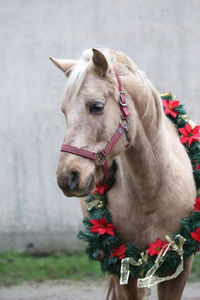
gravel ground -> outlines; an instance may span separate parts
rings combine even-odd
[[[106,293],[106,281],[86,281],[78,282],[63,280],[59,280],[57,281],[49,281],[42,283],[27,283],[19,286],[5,287],[0,287],[0,300],[94,300],[104,300]],[[185,289],[183,297],[183,300],[200,300],[200,283],[196,283],[194,284],[188,284]],[[157,299],[156,294],[155,287],[152,292],[152,300]]]

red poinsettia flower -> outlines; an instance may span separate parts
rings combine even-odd
[[[200,241],[200,226],[195,232],[191,232],[191,234],[192,238],[198,241],[199,243]]]
[[[196,197],[196,201],[194,205],[194,211],[196,211],[200,210],[200,195],[197,199]]]
[[[97,192],[102,195],[105,193],[105,190],[109,190],[109,187],[105,184],[107,183],[102,183],[104,184],[99,185],[101,184],[96,184],[96,187],[94,193],[95,195]]]
[[[97,233],[101,234],[99,235],[104,235],[106,233],[109,235],[113,236],[114,234],[114,228],[112,224],[108,224],[103,216],[100,220],[96,219],[92,219],[90,220],[93,226],[92,228],[91,226],[90,232]]]
[[[113,252],[111,254],[110,258],[112,258],[114,256],[119,257],[117,258],[121,259],[125,257],[125,253],[127,248],[123,245],[119,246],[121,247],[115,247]]]
[[[171,114],[175,119],[176,117],[178,113],[179,112],[175,112],[174,109],[174,108],[178,107],[180,102],[178,101],[169,100],[169,101],[162,99],[163,105],[165,109],[165,113],[166,115]]]
[[[196,165],[195,169],[197,172],[200,167],[199,165]]]
[[[200,136],[200,131],[199,133],[200,126],[197,126],[192,129],[190,124],[187,123],[184,128],[179,128],[180,133],[183,135],[180,140],[182,144],[186,143],[187,141],[190,146],[193,141],[198,141]]]
[[[150,243],[149,245],[149,249],[148,247],[147,251],[150,256],[153,256],[159,254],[162,248],[167,244],[169,243],[167,241],[163,242],[158,238],[155,243]]]

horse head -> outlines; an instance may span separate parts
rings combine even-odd
[[[89,50],[85,52],[79,61],[51,59],[68,77],[67,87],[62,104],[61,109],[65,117],[67,128],[64,139],[64,143],[79,148],[98,153],[102,150],[112,137],[118,126],[120,121],[120,108],[118,102],[118,93],[117,83],[112,66],[103,53],[93,48],[93,51]],[[57,183],[66,196],[77,196],[79,197],[88,195],[93,187],[97,177],[101,176],[101,169],[96,167],[95,163],[86,158],[65,152],[61,152],[60,158],[58,163],[57,172]],[[123,136],[117,144],[108,155],[107,159],[109,166],[114,157],[118,155],[125,148],[126,138]]]

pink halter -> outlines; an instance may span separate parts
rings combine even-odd
[[[115,73],[118,85],[119,96],[118,97],[120,108],[121,113],[119,126],[111,139],[107,144],[103,150],[99,152],[93,152],[83,149],[68,145],[63,144],[61,148],[61,152],[66,152],[87,158],[93,160],[96,166],[99,167],[101,166],[103,171],[104,176],[104,180],[107,180],[109,177],[109,169],[108,164],[106,160],[106,157],[109,153],[115,144],[119,139],[121,135],[125,132],[127,141],[126,146],[126,148],[129,144],[128,136],[127,135],[128,129],[127,118],[130,113],[127,107],[127,104],[125,95],[121,88],[121,84],[119,76],[117,71],[115,67],[113,65],[113,69]],[[122,121],[123,123],[125,125],[122,125]]]

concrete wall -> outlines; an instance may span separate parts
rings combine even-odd
[[[0,0],[0,126],[0,250],[13,249],[24,249],[27,243],[32,242],[38,247],[47,248],[78,248],[80,244],[76,242],[76,234],[81,223],[81,215],[78,200],[65,198],[57,187],[55,174],[56,166],[59,155],[59,149],[63,139],[65,128],[65,121],[59,110],[66,79],[48,60],[49,55],[62,58],[78,58],[84,49],[96,45],[104,45],[111,48],[124,51],[147,73],[157,88],[163,92],[171,90],[185,103],[188,111],[195,121],[199,121],[200,67],[199,57],[200,49],[200,4],[198,0],[147,0],[39,0]]]

